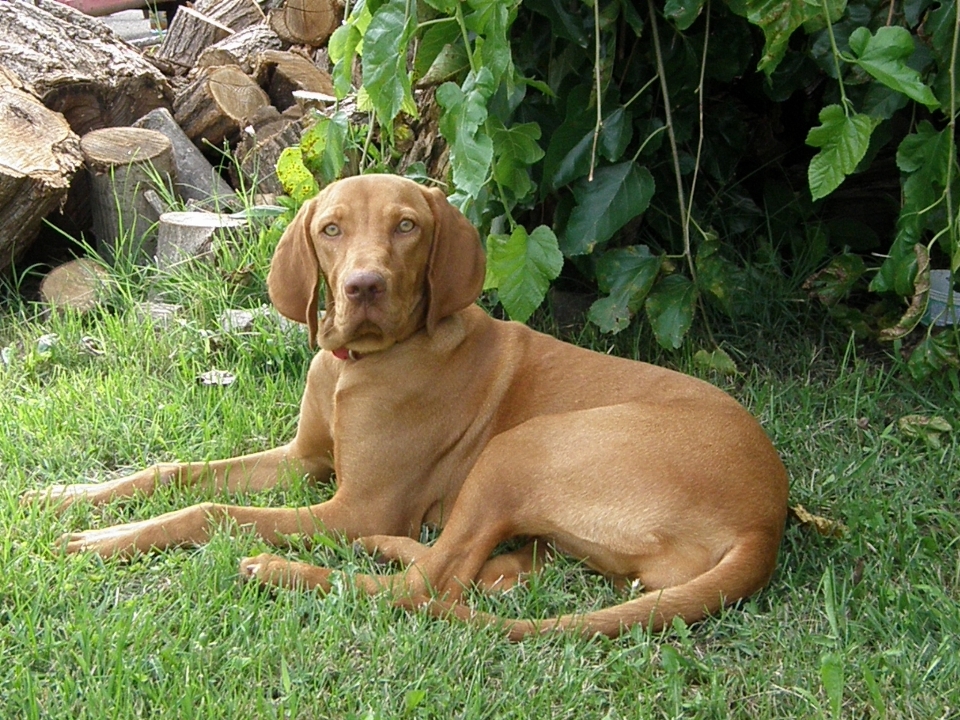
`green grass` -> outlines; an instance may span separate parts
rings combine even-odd
[[[223,255],[217,268],[199,267],[171,277],[121,271],[110,308],[94,316],[37,318],[34,307],[9,296],[0,316],[0,346],[13,348],[9,365],[0,367],[0,713],[3,718],[453,718],[642,718],[955,717],[960,710],[960,520],[958,440],[946,434],[939,449],[900,434],[896,421],[906,414],[942,415],[955,423],[959,397],[947,385],[910,386],[892,369],[888,358],[866,358],[814,318],[803,319],[779,280],[757,289],[752,315],[713,329],[744,372],[734,379],[711,376],[759,415],[791,470],[791,502],[848,525],[844,539],[824,538],[794,523],[788,525],[778,571],[766,591],[717,617],[656,636],[636,629],[616,641],[558,636],[512,645],[493,632],[405,613],[344,588],[326,596],[262,590],[237,581],[237,560],[267,548],[253,537],[220,532],[207,547],[158,553],[129,563],[60,554],[57,539],[64,532],[151,516],[207,498],[201,490],[175,491],[99,509],[80,504],[62,515],[18,504],[20,493],[52,483],[104,477],[162,460],[216,458],[270,447],[291,437],[309,355],[304,336],[266,318],[246,335],[221,331],[216,318],[227,307],[254,307],[265,301],[262,278],[269,251],[253,242],[248,250]],[[615,602],[617,590],[572,562],[561,559],[523,589],[476,603],[507,616],[540,616]],[[586,330],[577,339],[584,344],[694,370],[691,347],[673,356],[657,352],[643,333],[610,339]],[[289,555],[343,568],[375,571],[368,558],[335,544],[290,549]],[[142,318],[133,307],[150,292],[184,306],[179,320],[164,328]],[[239,503],[314,503],[331,490],[300,484],[281,492],[239,498]],[[238,378],[230,387],[202,387],[196,376],[213,368],[232,371]],[[48,354],[36,351],[37,338],[55,332],[60,340]],[[83,337],[93,338],[102,356],[84,350]]]

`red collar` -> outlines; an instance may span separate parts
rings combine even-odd
[[[338,359],[344,361],[348,359],[353,360],[359,360],[364,356],[345,347],[341,347],[331,351],[332,354]]]

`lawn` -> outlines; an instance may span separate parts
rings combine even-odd
[[[223,528],[206,547],[161,552],[129,563],[61,554],[57,540],[63,532],[143,518],[209,498],[202,490],[166,490],[152,497],[97,509],[80,503],[63,514],[19,503],[20,493],[52,483],[104,478],[157,461],[224,457],[277,445],[292,436],[309,353],[304,333],[264,315],[247,331],[226,330],[218,318],[226,308],[254,308],[266,301],[262,282],[270,250],[252,242],[250,248],[222,253],[217,268],[200,266],[165,276],[129,268],[118,270],[112,301],[94,315],[44,317],[8,289],[0,319],[0,518],[0,718],[640,718],[957,717],[960,712],[960,468],[957,433],[915,437],[899,425],[905,415],[941,416],[956,424],[960,395],[947,381],[912,385],[890,354],[866,353],[794,295],[786,281],[762,270],[737,323],[714,321],[713,333],[738,363],[740,374],[725,377],[695,364],[696,337],[680,353],[663,354],[642,330],[611,338],[584,329],[574,339],[595,349],[648,359],[698,374],[730,391],[760,418],[791,471],[791,502],[847,526],[842,538],[822,536],[793,520],[788,525],[777,572],[766,591],[715,618],[655,635],[637,629],[616,640],[555,636],[511,645],[493,630],[435,621],[341,587],[325,597],[265,590],[238,581],[238,559],[268,549],[255,538]],[[474,602],[504,615],[538,617],[613,603],[619,591],[574,563],[561,559],[523,589]],[[370,559],[331,539],[286,550],[289,555],[346,569],[375,570]],[[240,498],[240,503],[314,503],[331,490],[302,483],[282,492]],[[148,295],[182,305],[170,323],[152,320],[137,307]],[[232,385],[203,385],[197,378],[213,368],[233,373]]]

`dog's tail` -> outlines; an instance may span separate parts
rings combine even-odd
[[[476,611],[463,604],[432,600],[421,607],[431,614],[440,617],[453,617],[469,623],[501,628],[512,641],[519,641],[531,635],[540,635],[558,631],[570,631],[589,638],[598,634],[614,638],[636,624],[657,632],[678,616],[688,623],[695,622],[756,592],[767,583],[774,569],[776,557],[770,550],[770,539],[766,536],[747,541],[743,539],[711,569],[683,584],[649,592],[623,603],[591,612],[537,620],[514,620]]]

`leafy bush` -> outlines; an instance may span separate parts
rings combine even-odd
[[[859,331],[897,342],[913,330],[926,312],[931,262],[960,269],[956,143],[958,26],[956,0],[908,0],[901,5],[875,0],[694,0],[690,1],[572,0],[359,0],[330,41],[337,97],[355,96],[358,109],[369,113],[369,126],[353,127],[342,109],[323,119],[280,162],[294,205],[343,172],[349,162],[357,169],[396,167],[411,133],[407,122],[435,102],[438,129],[449,149],[447,177],[451,198],[483,232],[488,255],[487,285],[514,319],[527,320],[559,277],[582,282],[600,292],[588,318],[606,332],[620,332],[642,312],[662,346],[676,349],[691,326],[699,305],[736,314],[739,290],[747,280],[739,259],[772,246],[798,281],[836,257],[806,285]],[[956,333],[928,334],[911,366],[918,376],[958,361]],[[889,217],[862,217],[843,196],[858,181],[872,200],[888,198]],[[870,178],[897,179],[900,187],[871,192]],[[868,278],[870,291],[888,301],[863,303]]]

